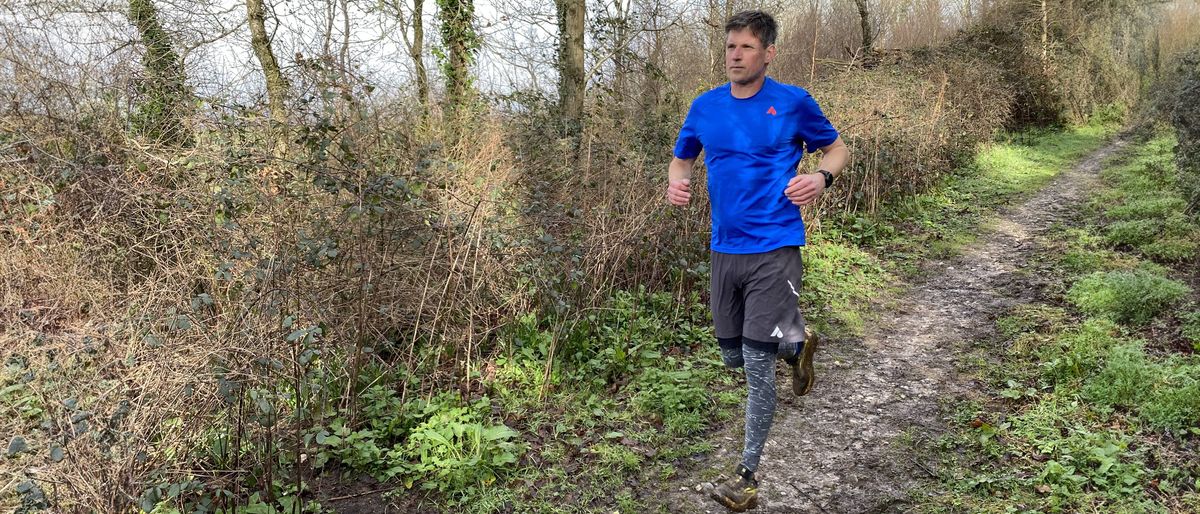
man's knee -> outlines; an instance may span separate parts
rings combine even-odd
[[[718,338],[718,342],[722,360],[725,366],[730,369],[737,369],[744,366],[744,360],[742,352],[742,339],[739,337],[731,338]]]
[[[779,350],[779,343],[764,341],[759,341],[744,337],[741,340],[743,348],[752,352],[756,357],[760,356],[764,358],[768,357],[774,359]]]

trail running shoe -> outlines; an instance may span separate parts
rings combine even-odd
[[[734,477],[719,484],[708,492],[710,497],[734,512],[743,512],[757,506],[757,490],[758,482],[753,478],[753,474],[743,466],[739,465]]]
[[[813,356],[819,341],[819,336],[806,325],[804,346],[800,354],[794,361],[790,363],[792,370],[792,388],[795,395],[800,396],[806,395],[813,387],[815,380],[815,375],[813,365]]]

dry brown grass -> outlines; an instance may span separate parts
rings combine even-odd
[[[523,231],[509,213],[516,171],[495,120],[475,119],[473,136],[424,154],[416,147],[386,148],[373,137],[339,138],[347,144],[329,159],[297,165],[273,161],[254,149],[204,146],[183,152],[162,148],[137,149],[124,164],[73,170],[79,176],[65,181],[56,177],[63,170],[42,160],[5,167],[5,246],[0,256],[0,315],[4,319],[2,359],[23,364],[3,377],[4,386],[21,382],[26,371],[35,373],[27,385],[52,422],[37,429],[25,420],[6,415],[5,433],[24,434],[36,451],[9,462],[8,477],[29,476],[52,488],[59,507],[67,511],[118,511],[137,500],[149,482],[212,474],[234,486],[236,474],[252,467],[246,461],[227,471],[201,460],[214,432],[225,431],[265,449],[277,442],[294,450],[302,420],[254,426],[255,410],[220,393],[220,379],[235,383],[239,389],[305,394],[300,341],[286,341],[281,319],[294,316],[297,326],[320,326],[324,333],[309,345],[333,361],[352,361],[358,365],[331,366],[330,383],[342,384],[341,399],[309,399],[352,407],[360,384],[350,377],[369,360],[415,374],[417,367],[436,371],[409,394],[427,394],[467,375],[482,343],[516,312],[528,311],[532,300],[511,271],[528,249],[494,250],[492,236]],[[46,461],[52,441],[62,443],[67,459],[55,465]],[[69,420],[85,410],[90,430],[76,435]],[[335,192],[314,186],[315,176],[344,182]],[[364,149],[389,160],[368,163],[349,156]],[[410,131],[410,137],[436,143],[445,133]],[[275,397],[277,417],[295,414]],[[422,187],[396,190],[397,178]],[[68,409],[61,402],[76,397],[79,409]],[[35,152],[43,160],[54,156],[41,146]],[[417,362],[431,355],[445,362]]]

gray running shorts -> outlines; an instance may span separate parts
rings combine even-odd
[[[743,337],[761,342],[790,343],[803,341],[805,322],[798,303],[803,267],[799,247],[789,246],[764,253],[750,254],[729,254],[712,251],[711,306],[717,338]]]

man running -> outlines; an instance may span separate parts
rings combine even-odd
[[[730,82],[700,95],[691,106],[676,143],[669,169],[668,201],[680,207],[690,202],[690,179],[696,158],[704,149],[712,217],[711,256],[711,308],[723,363],[732,370],[744,366],[748,387],[743,458],[733,478],[714,487],[709,496],[738,513],[757,505],[756,472],[776,407],[775,359],[783,359],[791,366],[794,395],[806,395],[814,384],[813,356],[818,337],[806,328],[798,303],[803,268],[799,248],[805,244],[805,231],[799,208],[816,200],[848,163],[849,151],[807,90],[768,78],[765,71],[776,54],[777,24],[771,16],[761,11],[742,11],[726,22],[725,68]],[[805,150],[822,152],[816,172],[796,174]]]

